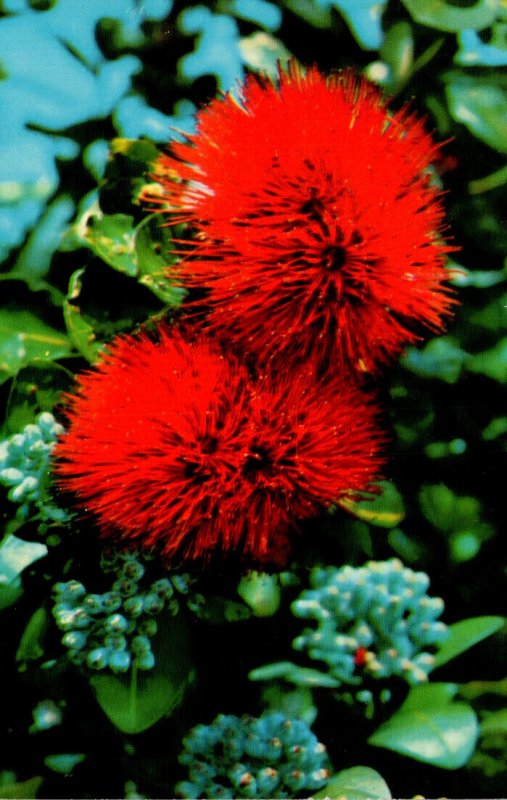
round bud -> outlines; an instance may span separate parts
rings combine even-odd
[[[138,590],[138,584],[134,581],[127,578],[120,578],[112,584],[112,590],[118,593],[124,597],[129,597],[135,594]]]
[[[115,633],[122,633],[127,630],[128,626],[128,622],[124,616],[118,613],[116,613],[111,615],[104,620],[104,626],[106,630]]]
[[[157,633],[158,627],[157,622],[153,619],[146,619],[141,622],[138,626],[138,630],[140,634],[143,634],[147,636],[152,637]]]
[[[165,600],[169,599],[173,596],[174,592],[173,586],[168,578],[163,578],[154,582],[151,587],[151,591],[156,594],[160,597]]]
[[[144,597],[138,595],[136,596],[128,597],[123,604],[123,610],[128,616],[132,618],[136,618],[140,616],[143,612],[144,608]]]
[[[76,650],[80,650],[86,645],[87,641],[87,636],[84,632],[77,630],[71,630],[65,634],[62,638],[62,643],[65,647]]]
[[[134,664],[140,669],[146,671],[151,670],[155,665],[155,658],[152,652],[151,651],[143,653],[137,655]]]
[[[145,569],[143,565],[135,559],[125,561],[122,567],[120,572],[120,576],[125,579],[132,581],[137,581],[141,579],[145,573]]]
[[[151,651],[151,644],[150,639],[146,636],[138,635],[133,638],[131,642],[131,648],[134,653],[138,654],[142,654]]]
[[[111,650],[117,651],[124,650],[127,646],[127,640],[122,633],[109,633],[104,639],[104,645]]]
[[[119,650],[112,653],[109,658],[109,666],[112,671],[116,673],[123,673],[127,672],[130,666],[131,662],[131,656],[127,651],[123,650]]]
[[[89,668],[95,670],[101,670],[106,668],[109,660],[110,652],[106,647],[98,647],[91,650],[87,655],[86,662]]]
[[[87,611],[91,614],[96,614],[103,610],[103,599],[102,595],[96,594],[87,594],[82,602]]]
[[[150,593],[145,596],[144,601],[144,609],[145,613],[152,615],[158,614],[162,611],[164,606],[164,602],[162,598],[156,594]]]
[[[102,595],[102,601],[104,610],[108,611],[108,612],[117,610],[122,605],[122,599],[121,595],[117,592],[111,591],[112,592],[107,592]]]

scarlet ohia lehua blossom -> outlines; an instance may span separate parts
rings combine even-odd
[[[313,67],[304,72],[293,62],[276,83],[249,77],[238,99],[231,94],[213,100],[197,114],[197,132],[171,147],[169,154],[161,156],[154,174],[161,187],[151,198],[174,221],[187,223],[194,232],[187,243],[175,243],[176,250],[189,252],[179,264],[179,280],[189,287],[208,287],[211,312],[207,323],[213,332],[227,331],[227,339],[263,357],[281,352],[300,360],[310,358],[323,371],[347,364],[357,371],[374,372],[398,356],[405,344],[418,342],[423,331],[440,332],[454,302],[446,285],[445,255],[451,248],[442,241],[443,211],[440,192],[432,183],[427,169],[440,150],[425,131],[423,122],[405,109],[391,113],[377,89],[348,71],[326,78]]]
[[[96,516],[104,534],[126,544],[158,549],[169,562],[173,557],[207,559],[212,555],[234,551],[258,563],[283,563],[288,556],[287,535],[297,521],[307,518],[346,495],[368,487],[382,466],[384,437],[378,430],[376,408],[370,397],[352,386],[336,384],[327,392],[303,372],[252,380],[242,363],[226,357],[206,339],[189,344],[175,331],[163,326],[155,337],[145,333],[115,338],[97,366],[79,377],[76,393],[68,398],[68,428],[55,449],[55,469],[59,486],[76,494],[78,504]]]

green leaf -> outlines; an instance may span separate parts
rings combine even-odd
[[[263,705],[267,705],[270,710],[282,712],[287,717],[291,719],[302,719],[307,725],[311,726],[314,722],[318,714],[318,710],[314,703],[312,691],[307,687],[288,688],[283,682],[269,682],[262,692],[262,699]]]
[[[458,688],[455,684],[423,684],[412,688],[405,702],[398,711],[369,738],[368,742],[375,746],[383,747],[432,765],[448,769],[458,769],[467,763],[474,750],[479,731],[477,718],[471,707],[461,702],[452,702]]]
[[[285,680],[297,686],[319,687],[332,688],[336,688],[341,684],[336,679],[316,669],[308,668],[304,668],[293,665],[285,676]]]
[[[169,229],[163,225],[159,214],[153,214],[145,218],[139,225],[135,226],[133,216],[121,213],[109,215],[104,214],[96,203],[85,212],[74,228],[82,244],[88,247],[102,260],[117,271],[137,280],[151,291],[159,300],[173,307],[179,307],[187,291],[180,286],[174,285],[169,276],[170,267],[175,260]]]
[[[385,0],[333,0],[329,4],[341,13],[360,47],[367,50],[377,50],[381,46],[383,33],[380,19],[387,4]]]
[[[504,293],[491,303],[484,308],[474,313],[470,316],[470,321],[473,325],[477,325],[491,331],[499,331],[507,329],[507,293]]]
[[[276,79],[278,72],[279,65],[285,65],[291,57],[291,53],[281,40],[263,31],[256,31],[250,35],[242,38],[239,42],[239,48],[245,64],[249,69],[266,74]]]
[[[444,0],[401,0],[413,18],[421,24],[444,31],[453,32],[470,28],[471,29],[481,30],[491,25],[500,9],[501,3],[497,0],[478,0],[470,7],[459,7]]]
[[[14,581],[23,570],[37,560],[47,555],[48,551],[46,546],[38,542],[29,542],[21,539],[13,535],[9,535],[0,543],[0,584],[9,584]]]
[[[283,661],[264,665],[249,672],[248,679],[255,681],[271,681],[277,679],[284,679],[286,676],[295,666],[292,662],[287,661]]]
[[[87,754],[81,753],[63,753],[46,756],[44,762],[45,766],[54,771],[66,775],[70,775],[75,766],[85,760]]]
[[[106,167],[104,178],[100,193],[101,198],[110,195],[116,198],[121,197],[131,198],[137,205],[146,185],[146,175],[153,170],[155,163],[161,154],[155,144],[147,139],[138,139],[116,138],[110,142],[110,160]]]
[[[489,712],[486,717],[482,720],[480,728],[481,728],[481,735],[500,734],[507,734],[507,708],[502,709],[494,712]]]
[[[220,625],[231,622],[239,622],[249,618],[252,612],[244,603],[241,603],[220,595],[207,594],[206,597],[197,593],[187,600],[188,609],[199,618],[211,624]]]
[[[35,800],[38,791],[44,779],[40,776],[35,776],[25,781],[14,783],[4,784],[0,786],[0,793],[3,800]]]
[[[41,642],[46,632],[48,624],[48,615],[45,609],[41,607],[34,612],[29,621],[22,635],[18,649],[15,657],[17,661],[22,661],[37,660],[43,655],[44,651]]]
[[[440,648],[435,657],[435,663],[433,669],[442,666],[484,639],[490,636],[502,628],[505,622],[505,618],[498,616],[483,616],[463,620],[449,626],[449,637],[446,641]]]
[[[93,322],[89,316],[83,313],[79,302],[83,286],[82,279],[85,273],[85,269],[79,269],[71,275],[68,292],[63,305],[65,323],[70,337],[75,347],[87,361],[94,364],[104,346],[97,339]]]
[[[0,611],[16,603],[18,599],[22,596],[24,591],[21,580],[18,576],[15,580],[8,584],[0,584]]]
[[[503,153],[507,153],[507,91],[501,85],[474,77],[466,76],[456,72],[452,72],[443,77],[447,84],[446,91],[448,107],[453,118],[458,122],[466,126],[473,135],[491,147]]]
[[[176,308],[180,306],[187,292],[183,287],[172,284],[169,275],[170,264],[176,259],[170,254],[171,246],[168,228],[162,226],[159,215],[152,215],[137,227],[135,237],[136,259],[139,283],[145,286],[166,304]]]
[[[481,502],[476,497],[466,496],[458,496],[444,484],[422,486],[419,495],[419,505],[424,516],[432,525],[448,536],[448,542],[451,558],[456,561],[464,561],[469,560],[475,556],[479,550],[482,543],[490,538],[494,532],[492,525],[481,520],[483,509]]]
[[[261,617],[271,616],[276,613],[280,605],[281,597],[281,591],[278,576],[252,570],[242,577],[237,587],[237,591],[239,595],[252,610],[254,616]]]
[[[393,483],[384,480],[376,485],[381,489],[381,494],[362,493],[364,498],[357,501],[344,498],[337,503],[355,516],[368,523],[379,527],[390,528],[397,526],[405,517],[405,511],[403,499]]]
[[[65,333],[55,330],[30,311],[26,310],[19,310],[6,306],[0,310],[0,384],[34,359],[42,359],[51,360],[65,357],[70,355],[72,351],[71,342]]]
[[[391,800],[392,796],[388,786],[380,774],[369,767],[358,766],[343,770],[331,777],[324,789],[313,795],[314,800],[324,800],[328,797],[332,800]]]
[[[6,410],[5,430],[6,436],[19,432],[25,425],[34,421],[38,414],[44,411],[52,411],[54,407],[60,400],[63,392],[67,391],[72,387],[73,377],[70,372],[58,364],[40,359],[36,359],[20,370],[13,381]]]
[[[485,375],[490,378],[500,383],[507,383],[507,337],[504,337],[491,349],[473,355],[469,355],[465,362],[465,367],[468,371]]]
[[[462,372],[463,364],[467,354],[459,345],[458,339],[450,336],[444,336],[437,339],[433,339],[421,350],[411,347],[407,347],[400,361],[403,367],[423,378],[434,378],[452,384],[457,382]]]
[[[265,680],[282,679],[297,686],[310,687],[314,687],[337,688],[341,683],[332,677],[316,669],[299,667],[291,662],[285,661],[261,666],[251,671],[248,676],[252,681]]]
[[[130,734],[138,733],[149,728],[165,715],[169,715],[182,701],[186,691],[194,676],[191,661],[187,627],[181,613],[176,617],[159,618],[159,630],[153,644],[156,665],[151,671],[141,672],[134,668],[125,676],[116,676],[107,674],[91,677],[90,683],[96,694],[97,701],[110,720],[120,731]]]
[[[135,277],[138,271],[135,261],[135,246],[133,222],[133,216],[121,214],[106,215],[99,211],[90,218],[86,231],[85,238],[90,248],[104,261],[115,269],[131,277]]]
[[[380,52],[380,56],[383,62],[387,64],[389,68],[389,75],[388,82],[386,87],[389,92],[397,92],[409,79],[412,71],[414,51],[414,42],[412,28],[408,21],[399,21],[392,25],[388,30],[385,36]]]

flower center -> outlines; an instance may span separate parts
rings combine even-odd
[[[347,260],[347,251],[342,245],[327,245],[322,252],[322,262],[325,268],[330,271],[339,271],[345,264]]]
[[[243,468],[243,472],[246,477],[253,476],[257,473],[262,472],[266,472],[272,468],[273,464],[272,456],[268,449],[261,445],[252,445],[250,449]]]

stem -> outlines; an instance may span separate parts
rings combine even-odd
[[[468,190],[471,195],[475,195],[483,193],[499,187],[507,182],[507,164],[499,169],[487,176],[476,180],[470,181],[468,185]]]
[[[138,671],[138,667],[134,664],[132,668],[132,675],[129,690],[129,717],[131,721],[135,721],[137,714],[136,707],[137,707]]]

